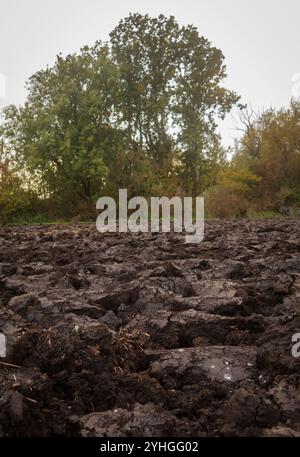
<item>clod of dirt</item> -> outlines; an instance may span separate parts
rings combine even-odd
[[[193,384],[204,380],[208,382],[211,380],[231,384],[248,378],[252,378],[254,372],[256,360],[256,350],[249,347],[233,347],[211,346],[206,347],[179,349],[165,352],[161,351],[149,351],[148,356],[155,359],[159,358],[150,364],[150,371],[152,375],[161,380],[164,384],[180,386],[184,385]]]
[[[173,415],[159,407],[152,404],[141,405],[136,403],[132,410],[118,409],[101,413],[92,413],[80,419],[81,436],[100,437],[110,436],[117,437],[124,436],[128,437],[167,436],[173,436],[176,431],[179,427],[180,421]]]

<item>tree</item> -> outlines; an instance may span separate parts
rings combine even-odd
[[[157,18],[135,14],[123,19],[111,34],[109,43],[98,42],[92,47],[83,47],[79,53],[65,56],[58,55],[54,65],[34,74],[27,84],[28,96],[24,105],[19,107],[12,105],[5,108],[0,134],[10,155],[25,172],[25,180],[30,176],[42,199],[55,201],[66,217],[80,206],[91,205],[103,193],[115,195],[120,187],[127,187],[130,195],[173,194],[178,191],[194,195],[199,193],[214,182],[225,155],[216,131],[216,119],[225,115],[238,100],[237,95],[221,86],[226,74],[221,51],[212,46],[193,26],[180,27],[174,18],[161,15]]]
[[[251,130],[251,137],[247,130],[242,138],[240,146],[234,160],[236,165],[243,163],[249,170],[260,178],[259,184],[255,186],[254,192],[258,206],[265,209],[278,210],[281,206],[288,205],[300,205],[300,103],[296,101],[292,100],[289,108],[278,110],[271,109],[264,112],[254,120]]]
[[[7,145],[30,172],[34,174],[39,182],[44,195],[50,195],[71,205],[74,200],[90,201],[100,191],[106,177],[110,158],[122,140],[122,133],[116,129],[116,108],[118,101],[118,70],[110,58],[108,48],[98,43],[92,48],[84,47],[78,55],[58,56],[54,66],[38,72],[31,77],[28,84],[28,99],[23,107],[8,106],[4,111],[5,120],[3,130]]]
[[[145,148],[147,153],[158,167],[175,151],[179,151],[184,187],[194,194],[203,189],[202,181],[206,173],[207,163],[210,159],[210,153],[215,154],[217,139],[215,133],[217,117],[223,117],[239,99],[236,94],[225,89],[221,84],[226,75],[223,53],[198,33],[194,26],[180,27],[173,16],[168,18],[162,15],[157,18],[152,18],[147,15],[133,14],[121,21],[110,35],[113,57],[120,70],[122,85],[122,121],[128,135],[136,140],[140,148]]]

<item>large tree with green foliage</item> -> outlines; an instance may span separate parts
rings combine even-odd
[[[115,64],[110,60],[108,48],[98,43],[92,48],[84,47],[78,55],[69,55],[65,58],[58,56],[54,66],[38,72],[31,77],[28,84],[29,95],[24,106],[19,107],[9,106],[4,110],[5,122],[2,130],[6,141],[15,155],[36,177],[45,195],[53,195],[57,198],[65,198],[89,200],[100,191],[107,173],[111,157],[120,146],[122,134],[115,128],[116,121],[119,85],[118,71]]]
[[[83,47],[79,53],[66,56],[58,55],[54,65],[38,72],[31,77],[28,83],[28,98],[22,107],[8,106],[4,111],[4,121],[1,128],[1,135],[9,152],[35,181],[41,195],[55,199],[63,207],[71,207],[79,202],[91,203],[103,192],[114,193],[118,187],[127,187],[131,193],[149,194],[155,192],[163,193],[179,187],[192,194],[202,191],[210,183],[224,154],[215,131],[217,118],[225,115],[238,100],[236,94],[223,88],[222,82],[226,75],[222,53],[201,36],[194,26],[180,27],[174,17],[151,18],[147,15],[133,14],[121,21],[111,34],[109,43],[97,42],[93,47]]]
[[[223,118],[238,100],[237,95],[221,86],[226,74],[223,55],[220,50],[212,46],[208,40],[201,36],[196,28],[190,25],[186,27],[179,26],[174,17],[167,18],[161,14],[158,18],[152,18],[147,15],[133,14],[121,21],[111,34],[112,53],[120,71],[122,83],[122,118],[125,129],[147,153],[160,168],[174,151],[180,151],[179,157],[184,188],[195,193],[203,189],[207,170],[218,155],[217,151],[222,154],[218,138],[215,134],[217,117]]]

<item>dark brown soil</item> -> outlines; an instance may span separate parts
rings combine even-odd
[[[300,220],[211,222],[206,225],[205,241],[199,245],[185,244],[183,234],[99,234],[94,226],[82,225],[0,228],[0,332],[7,337],[7,357],[0,359],[0,436],[296,436],[300,436],[300,359],[291,356],[292,335],[300,332]]]

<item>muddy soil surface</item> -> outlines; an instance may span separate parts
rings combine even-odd
[[[183,234],[99,234],[93,225],[10,227],[0,228],[0,333],[6,337],[6,352],[0,359],[0,436],[279,436],[300,436],[300,359],[292,357],[292,335],[300,332],[300,220],[208,222],[205,239],[200,245],[185,244]]]

